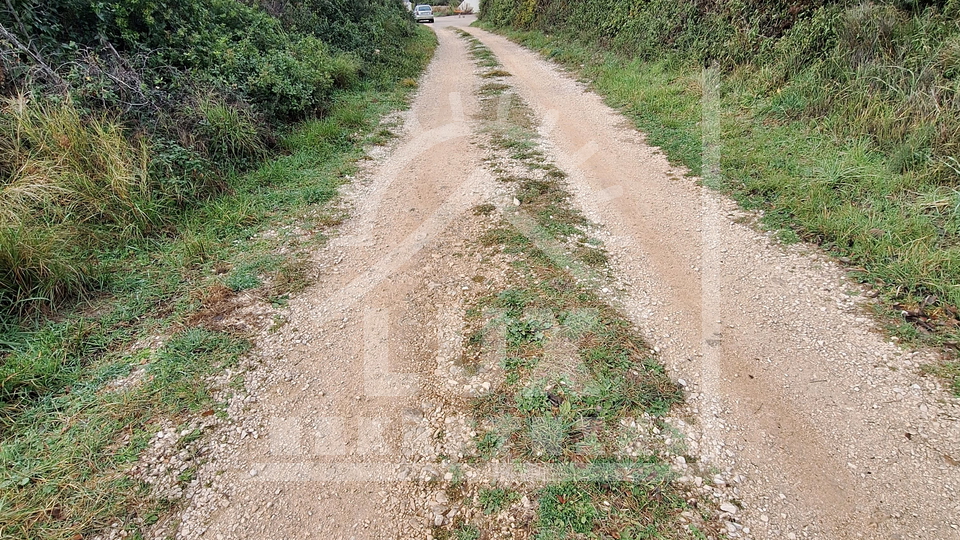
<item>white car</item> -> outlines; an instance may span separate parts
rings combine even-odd
[[[434,15],[431,6],[427,5],[418,5],[413,9],[413,14],[416,22],[427,22],[434,23]]]

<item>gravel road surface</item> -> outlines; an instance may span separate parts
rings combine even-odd
[[[843,269],[811,245],[782,246],[752,225],[756,219],[678,170],[602,100],[557,67],[501,37],[467,26],[474,18],[447,17],[433,25],[441,41],[411,109],[403,114],[399,140],[387,150],[372,150],[374,159],[345,195],[351,214],[337,237],[315,256],[317,283],[294,299],[282,314],[286,323],[258,339],[259,366],[248,375],[249,396],[233,410],[238,417],[221,433],[214,459],[201,471],[207,487],[196,491],[178,532],[181,538],[428,538],[443,475],[426,426],[439,418],[456,429],[470,431],[461,411],[442,410],[435,398],[437,359],[457,339],[460,297],[479,285],[468,278],[486,270],[472,251],[479,225],[470,208],[497,196],[498,185],[483,165],[487,150],[476,144],[479,78],[464,42],[450,27],[462,26],[496,54],[517,93],[534,109],[549,156],[567,175],[576,203],[600,228],[619,285],[605,294],[630,316],[688,394],[686,431],[689,453],[715,469],[720,484],[734,484],[739,526],[730,528],[731,536],[762,538],[960,539],[960,406],[935,378],[920,375],[919,366],[935,360],[934,352],[905,350],[884,336],[868,313],[869,293],[846,278]]]

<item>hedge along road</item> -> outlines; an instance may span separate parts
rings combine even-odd
[[[598,97],[531,52],[483,30],[466,28],[496,54],[517,90],[534,109],[556,162],[567,174],[577,204],[601,229],[616,272],[631,285],[617,300],[660,352],[674,378],[683,380],[694,415],[688,435],[689,453],[731,478],[739,478],[737,519],[757,538],[960,538],[960,428],[960,406],[932,379],[918,375],[918,366],[933,359],[932,353],[901,350],[884,339],[864,310],[868,301],[835,264],[808,246],[783,247],[751,228],[734,204],[705,190],[670,165]],[[320,282],[291,302],[288,325],[258,345],[273,372],[256,392],[264,437],[244,439],[235,454],[223,459],[222,486],[230,505],[210,511],[210,524],[194,527],[206,538],[420,538],[428,528],[420,517],[435,495],[429,490],[394,490],[400,480],[432,478],[428,460],[417,461],[417,422],[433,413],[429,387],[449,305],[464,288],[472,287],[470,209],[496,191],[495,181],[482,169],[483,149],[471,144],[479,83],[464,43],[447,26],[466,26],[473,18],[437,18],[438,50],[406,119],[401,141],[351,190],[355,208],[341,235],[316,256]]]

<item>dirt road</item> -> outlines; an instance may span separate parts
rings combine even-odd
[[[533,108],[552,159],[566,173],[577,205],[598,225],[625,291],[609,293],[661,354],[673,378],[682,380],[695,421],[687,426],[688,450],[730,482],[742,507],[731,536],[763,538],[960,538],[960,405],[931,378],[918,375],[918,366],[931,360],[930,353],[906,351],[885,339],[865,311],[869,299],[829,260],[807,246],[782,247],[748,225],[751,219],[729,202],[702,189],[669,164],[600,99],[532,53],[482,30],[465,28],[495,52],[519,95]],[[430,441],[431,423],[445,416],[449,432],[471,436],[463,411],[442,410],[438,362],[459,338],[463,294],[492,284],[470,280],[492,264],[473,251],[478,225],[471,207],[496,200],[500,189],[484,164],[486,149],[476,144],[479,78],[464,43],[449,27],[469,24],[472,18],[443,18],[434,26],[441,42],[411,110],[405,114],[401,140],[349,192],[353,215],[338,238],[316,256],[319,282],[292,302],[285,326],[258,344],[266,365],[250,414],[263,424],[217,464],[226,471],[216,483],[223,495],[193,505],[186,530],[206,538],[425,538],[429,531],[424,509],[443,496],[432,487],[444,474]]]

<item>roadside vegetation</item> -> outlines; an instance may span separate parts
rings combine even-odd
[[[433,52],[434,34],[418,28],[399,3],[307,0],[263,7],[226,0],[197,0],[169,3],[15,2],[0,13],[0,538],[83,538],[112,528],[136,539],[175,513],[181,499],[157,497],[133,467],[161,426],[175,426],[181,452],[204,433],[188,430],[196,418],[224,414],[224,400],[237,390],[236,368],[251,332],[274,324],[269,309],[309,283],[308,251],[324,241],[325,231],[341,217],[331,202],[353,175],[366,145],[382,143],[393,135],[380,117],[402,106]],[[252,316],[233,316],[233,308],[255,306]],[[178,477],[184,488],[194,479],[188,469]]]
[[[483,252],[509,254],[512,276],[498,292],[477,299],[468,306],[463,364],[468,369],[480,369],[491,334],[504,336],[504,349],[499,365],[503,380],[496,391],[472,399],[473,416],[476,420],[475,452],[467,458],[475,465],[493,464],[513,466],[518,474],[535,470],[543,474],[538,482],[492,482],[476,487],[455,482],[447,492],[480,510],[478,518],[435,528],[434,538],[483,538],[507,535],[504,523],[510,522],[511,533],[543,540],[569,538],[705,538],[715,524],[711,502],[695,503],[671,465],[682,444],[670,444],[656,434],[670,429],[663,418],[683,399],[681,389],[671,380],[626,317],[595,292],[608,274],[602,244],[588,235],[592,225],[570,204],[564,173],[541,152],[531,111],[511,89],[507,73],[483,44],[463,31],[484,79],[479,116],[491,145],[487,164],[509,194],[504,205],[483,204],[473,210],[479,215],[500,215],[478,241]]]
[[[573,3],[485,0],[480,12],[483,26],[498,30],[574,70],[627,115],[674,161],[701,175],[703,80],[717,80],[718,140],[706,142],[720,147],[719,169],[703,176],[714,187],[734,196],[743,206],[762,212],[763,223],[787,242],[802,240],[817,243],[849,266],[851,273],[881,296],[884,319],[899,339],[942,347],[947,361],[931,369],[946,377],[960,395],[960,320],[960,161],[960,3],[951,0],[927,2],[761,2],[743,6],[730,3],[616,2],[593,0]]]

